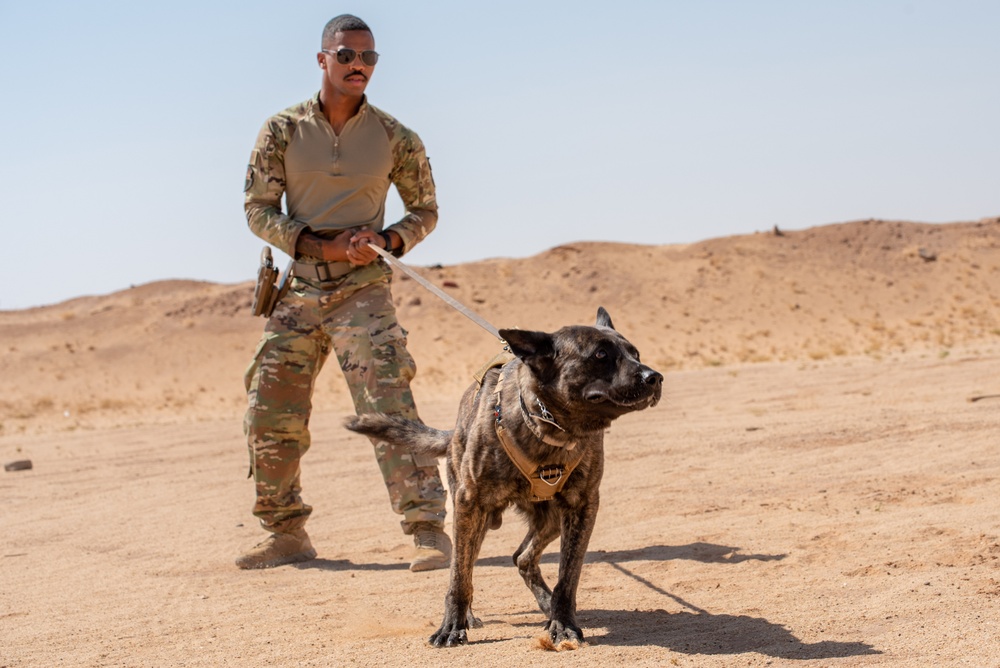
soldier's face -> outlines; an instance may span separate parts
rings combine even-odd
[[[329,44],[324,44],[324,50],[335,53],[340,49],[344,48],[353,50],[358,54],[351,63],[340,64],[336,55],[322,52],[318,54],[319,65],[324,71],[324,75],[334,90],[348,97],[359,97],[364,93],[375,67],[364,64],[360,54],[364,51],[373,51],[375,47],[374,37],[369,31],[354,30],[335,33],[333,41]]]

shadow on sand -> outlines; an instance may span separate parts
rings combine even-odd
[[[405,562],[393,563],[355,563],[349,560],[343,559],[334,560],[321,558],[317,558],[310,561],[291,565],[294,567],[301,570],[315,569],[329,571],[386,571],[409,570],[409,563]]]
[[[608,628],[607,634],[587,639],[597,644],[619,646],[642,646],[655,645],[686,654],[725,655],[753,652],[784,659],[828,659],[880,654],[881,652],[862,642],[821,641],[816,643],[804,643],[785,627],[762,618],[686,611],[670,613],[663,610],[639,611],[601,610],[580,610],[578,620],[584,628]]]
[[[681,546],[656,545],[632,550],[590,552],[587,556],[586,563],[604,563],[649,589],[687,609],[680,612],[668,612],[664,610],[579,610],[577,618],[583,628],[606,628],[609,632],[600,636],[590,635],[588,640],[596,644],[619,646],[660,646],[676,652],[689,654],[724,655],[754,652],[777,658],[793,660],[828,659],[881,654],[867,643],[826,641],[805,644],[785,627],[762,618],[710,613],[667,591],[625,567],[623,563],[644,561],[691,560],[706,563],[735,564],[747,561],[780,561],[788,555],[742,554],[739,548],[705,543],[693,543]],[[478,561],[479,565],[498,566],[513,565],[511,558],[494,557]],[[558,552],[543,556],[543,562],[558,563]]]
[[[681,546],[657,545],[628,550],[607,551],[603,550],[588,552],[584,563],[608,562],[614,564],[633,561],[654,561],[689,560],[707,563],[718,563],[733,564],[748,561],[780,561],[788,555],[746,554],[740,553],[740,548],[699,542]],[[481,558],[477,562],[477,566],[513,566],[513,560],[510,556]],[[541,563],[558,563],[560,558],[557,550],[542,555]]]

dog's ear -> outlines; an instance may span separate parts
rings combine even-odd
[[[543,332],[513,329],[502,329],[498,331],[508,345],[512,353],[522,360],[527,365],[541,378],[547,377],[552,365],[555,354],[555,349],[552,335]]]
[[[597,314],[596,327],[605,327],[611,329],[615,329],[609,314],[603,307],[599,307]]]

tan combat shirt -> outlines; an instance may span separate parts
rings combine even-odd
[[[295,245],[300,234],[307,229],[321,236],[331,237],[344,229],[361,228],[383,231],[384,207],[390,183],[395,185],[406,209],[404,217],[390,227],[402,238],[403,245],[396,254],[404,254],[434,229],[438,217],[434,183],[424,147],[418,136],[391,116],[364,101],[356,115],[350,119],[338,137],[323,114],[317,96],[274,115],[265,122],[250,157],[245,186],[245,210],[250,228],[258,236],[295,259],[310,260],[295,256]],[[330,264],[342,265],[340,273],[347,273],[352,267],[348,262]],[[287,206],[287,215],[282,212],[281,199],[284,194]]]

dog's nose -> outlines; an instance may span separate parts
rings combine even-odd
[[[658,372],[646,366],[642,371],[642,379],[645,384],[657,386],[663,383],[663,376]]]

